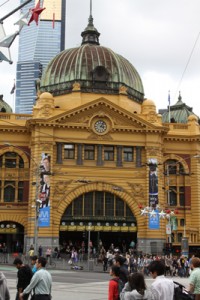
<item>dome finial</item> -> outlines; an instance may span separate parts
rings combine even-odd
[[[90,0],[90,16],[89,14],[88,24],[84,31],[81,34],[82,38],[83,37],[82,41],[82,45],[85,44],[94,44],[99,45],[99,38],[100,34],[94,26],[93,22],[92,11],[92,0]]]
[[[90,0],[90,16],[92,16],[92,0]]]
[[[178,102],[182,102],[181,90],[180,92],[179,90]]]

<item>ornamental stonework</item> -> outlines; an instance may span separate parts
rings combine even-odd
[[[132,193],[135,198],[139,197],[143,198],[144,196],[144,190],[142,184],[135,184],[129,183],[130,186],[132,190]]]

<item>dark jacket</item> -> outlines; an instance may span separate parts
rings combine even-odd
[[[28,265],[24,265],[18,270],[17,277],[18,275],[17,289],[20,290],[18,289],[22,288],[22,291],[28,286],[31,280],[33,273],[32,275],[32,271],[31,269]]]

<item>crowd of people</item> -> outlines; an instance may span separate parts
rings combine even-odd
[[[174,298],[174,293],[176,286],[173,280],[175,276],[184,277],[189,277],[189,284],[184,292],[192,297],[191,299],[200,300],[200,258],[194,255],[189,259],[183,255],[179,257],[168,255],[162,256],[154,255],[139,255],[136,251],[134,246],[129,248],[128,252],[123,253],[120,249],[116,248],[111,244],[107,251],[101,243],[98,251],[94,251],[94,248],[90,242],[91,249],[89,255],[95,259],[97,264],[102,264],[102,270],[109,273],[111,277],[108,287],[108,300],[176,300],[180,298]],[[49,246],[44,252],[41,245],[39,246],[37,256],[31,244],[29,251],[30,264],[24,264],[20,257],[15,258],[13,263],[18,270],[17,292],[15,300],[24,300],[30,298],[32,300],[47,300],[51,299],[52,278],[50,274],[45,268],[46,264],[50,257],[54,256],[58,260],[62,252],[56,247],[53,251]],[[83,259],[83,252],[72,244],[66,246],[65,251],[74,265]],[[0,271],[0,299],[10,300],[10,294],[4,274]],[[154,280],[151,286],[147,288],[146,281],[149,275]]]
[[[114,259],[110,268],[110,276],[113,278],[109,281],[108,296],[108,300],[141,300],[139,299],[148,300],[179,300],[184,298],[176,297],[175,291],[179,286],[174,282],[172,278],[165,276],[166,272],[166,267],[165,260],[161,257],[153,257],[148,263],[147,270],[148,268],[148,273],[154,280],[150,287],[148,289],[145,280],[145,273],[140,271],[140,272],[136,269],[132,272],[128,270],[126,262],[126,258],[117,253]],[[192,256],[190,263],[191,273],[189,279],[189,286],[182,290],[184,296],[191,297],[187,299],[200,300],[200,258]]]

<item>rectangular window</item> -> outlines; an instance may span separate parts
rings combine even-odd
[[[114,214],[114,195],[110,193],[105,193],[105,216],[113,216]]]
[[[180,219],[180,226],[185,226],[185,219]]]
[[[178,242],[181,242],[182,240],[182,233],[178,233],[177,239],[178,237]]]
[[[89,192],[91,193],[87,193],[85,196],[84,194],[84,216],[93,216],[93,192]]]
[[[185,187],[179,187],[179,198],[180,206],[185,206]]]
[[[65,144],[64,147],[64,159],[74,159],[75,157],[75,145],[73,144]]]
[[[117,197],[116,196],[115,204],[116,202],[115,215],[118,216],[123,216],[124,218],[124,201]]]
[[[175,186],[170,186],[169,189],[169,202],[170,206],[177,206],[177,187]]]
[[[18,201],[18,202],[22,202],[23,200],[24,185],[24,182],[18,182],[18,199],[17,197]]]
[[[77,198],[76,201],[73,202],[74,207],[73,208],[73,216],[81,216],[83,215],[82,204],[83,200],[81,195],[80,197]]]
[[[123,147],[123,151],[124,159],[125,162],[132,162],[133,160],[133,147]]]
[[[15,182],[13,181],[5,181],[4,190],[4,202],[14,202],[15,200]]]
[[[95,146],[93,145],[85,145],[84,148],[84,159],[87,160],[94,160],[95,158]]]
[[[7,159],[6,157],[5,162],[5,167],[8,168],[16,168],[16,159]]]
[[[103,216],[104,214],[104,193],[100,192],[96,192],[95,201],[95,216]]]
[[[107,161],[114,161],[114,147],[112,146],[104,146],[104,160]]]

